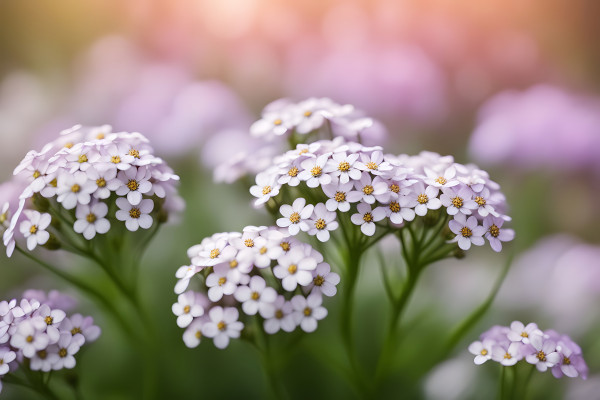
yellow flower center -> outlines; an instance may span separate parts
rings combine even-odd
[[[371,161],[371,162],[366,163],[365,165],[368,169],[373,170],[378,170],[378,164],[375,164],[377,163]]]
[[[338,202],[344,202],[346,199],[346,193],[344,192],[336,192],[334,199]]]
[[[65,143],[64,147],[68,149],[72,148],[74,145],[74,143],[70,142],[66,142],[68,143]]]
[[[260,294],[257,292],[252,292],[251,297],[251,299],[256,301],[257,300],[260,298]]]
[[[291,248],[291,246],[289,242],[281,242],[280,245],[282,248],[284,252],[288,252]]]
[[[118,156],[112,156],[111,158],[111,162],[115,164],[119,164],[121,162],[121,158]]]
[[[569,365],[571,364],[571,360],[568,357],[564,356],[563,360],[563,364],[565,365]]]
[[[318,230],[322,230],[326,228],[326,221],[320,218],[315,222],[315,226]]]
[[[295,212],[291,214],[289,218],[290,222],[292,222],[294,224],[298,223],[300,221],[300,217],[299,213]]]
[[[263,246],[259,251],[260,254],[263,255],[267,253],[268,251],[268,249],[267,248]]]
[[[472,236],[472,230],[467,227],[462,227],[460,231],[463,237],[468,238]]]
[[[319,287],[322,286],[325,281],[324,277],[317,275],[313,280],[314,285]]]
[[[273,124],[276,126],[278,126],[282,124],[284,122],[280,119],[277,119],[273,121]]]
[[[97,217],[93,213],[89,213],[86,217],[87,222],[92,223],[94,223],[96,221]]]
[[[394,213],[398,213],[400,210],[400,206],[398,202],[391,202],[389,205],[389,209]]]
[[[53,322],[53,318],[50,316],[46,316],[44,320],[47,325],[52,325]]]
[[[373,218],[371,213],[370,212],[363,214],[363,220],[368,223],[373,221]]]
[[[271,186],[267,185],[268,186],[263,187],[262,192],[263,195],[265,195],[269,194],[272,190]]]
[[[139,151],[135,149],[131,149],[128,151],[128,155],[130,155],[134,157],[135,158],[139,159],[140,157]]]
[[[419,194],[417,198],[418,203],[422,204],[426,204],[429,200],[427,195],[425,194]]]
[[[80,327],[76,327],[72,328],[70,332],[74,336],[75,334],[82,333],[82,331]]]
[[[202,334],[200,330],[198,330],[195,332],[195,336],[197,340],[198,339],[200,340],[202,336]]]
[[[521,334],[521,337],[526,338],[530,337],[529,336],[527,332],[523,331]]]
[[[184,314],[188,314],[191,310],[191,306],[190,305],[186,305],[183,309]]]
[[[217,325],[217,328],[221,331],[225,330],[227,326],[227,325],[224,321],[220,321]]]
[[[51,186],[56,188],[57,186],[57,180],[55,177],[54,179],[49,182],[49,183]]]
[[[275,312],[275,318],[280,319],[282,319],[284,316],[284,314],[282,310],[281,309],[277,309]]]
[[[311,175],[312,173],[313,177],[317,177],[321,175],[322,173],[322,168],[320,166],[316,166],[311,169]]]
[[[33,178],[36,179],[41,176],[41,175],[40,171],[36,170],[35,170],[33,174]]]
[[[0,214],[0,224],[3,224],[7,219],[7,212]]]
[[[139,184],[136,180],[132,179],[130,179],[127,184],[127,188],[128,187],[130,191],[135,191],[139,188]]]
[[[244,245],[247,247],[254,247],[254,241],[251,239],[247,239],[244,241]]]
[[[350,167],[350,164],[348,162],[344,161],[342,162],[340,162],[338,166],[338,170],[345,172],[349,171]]]
[[[38,357],[43,360],[45,360],[47,357],[47,351],[45,350],[41,350],[37,352]]]
[[[105,138],[105,137],[104,133],[99,133],[96,135],[96,139],[100,140]]]
[[[457,208],[461,208],[463,205],[463,199],[457,196],[457,197],[452,198],[452,200],[451,201],[453,206]]]
[[[297,272],[297,265],[295,264],[291,264],[288,268],[288,272],[293,275],[294,274]]]
[[[309,150],[305,148],[299,151],[300,156],[301,155],[308,153],[309,151]]]
[[[38,229],[38,226],[36,225],[32,225],[29,230],[31,234],[33,234],[37,233]]]
[[[444,185],[448,182],[447,181],[444,177],[440,176],[434,181],[440,184],[440,185]]]
[[[78,157],[78,162],[80,163],[84,163],[88,161],[87,155],[83,154]]]
[[[303,314],[306,316],[310,316],[312,313],[312,309],[309,307],[305,307],[303,311]]]
[[[220,277],[218,281],[218,285],[220,286],[224,285],[227,281],[228,280],[224,277]]]
[[[79,185],[78,184],[74,184],[71,188],[71,191],[74,193],[78,193],[80,190],[81,189]]]
[[[536,355],[539,360],[543,362],[547,361],[546,360],[546,354],[541,350],[536,354],[538,355]]]
[[[303,114],[305,117],[309,117],[313,114],[312,111],[308,110],[303,113]]]
[[[211,251],[209,255],[212,260],[220,255],[220,250],[216,248],[212,250]]]
[[[28,343],[32,343],[34,341],[34,337],[30,335],[28,336],[27,336],[26,340]]]
[[[237,260],[233,260],[229,262],[230,268],[233,269],[237,267],[239,265]]]
[[[499,236],[500,230],[495,224],[492,224],[489,228],[489,230],[488,230],[491,236],[495,238]]]
[[[486,201],[483,197],[479,196],[476,196],[474,200],[479,206],[484,206],[486,205]]]
[[[297,167],[293,166],[295,167],[290,168],[288,172],[288,175],[291,177],[295,177],[297,176],[299,171]]]
[[[510,353],[506,352],[504,356],[504,359],[511,359],[512,357],[512,355]]]
[[[129,212],[130,217],[136,219],[140,218],[141,214],[141,212],[139,208],[133,207],[135,208],[131,208]]]
[[[106,186],[106,180],[104,178],[100,178],[96,180],[96,182],[97,186],[101,188]]]
[[[489,352],[485,349],[482,349],[480,352],[481,355],[486,356],[488,353]]]
[[[374,190],[373,186],[369,185],[365,185],[363,189],[363,193],[366,195],[371,195],[374,191]]]
[[[399,193],[400,189],[399,185],[395,184],[393,184],[389,186],[390,191],[391,191],[395,193]]]

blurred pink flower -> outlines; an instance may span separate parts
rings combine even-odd
[[[470,149],[472,156],[479,161],[488,163],[515,164],[525,168],[582,169],[590,168],[600,172],[600,98],[566,91],[550,85],[539,85],[522,92],[510,91],[502,92],[488,100],[480,109],[477,126],[471,138]]]

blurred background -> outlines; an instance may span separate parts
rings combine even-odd
[[[181,193],[188,205],[180,221],[162,229],[145,259],[142,285],[146,302],[152,306],[171,356],[167,361],[173,399],[204,395],[212,398],[263,397],[266,390],[255,351],[245,343],[235,343],[225,351],[218,351],[208,342],[193,350],[185,349],[171,312],[175,269],[186,263],[186,249],[214,232],[240,230],[247,224],[271,224],[266,214],[252,209],[245,186],[212,183],[212,169],[222,161],[219,148],[231,145],[228,134],[245,132],[266,104],[283,96],[297,101],[312,96],[327,96],[338,103],[351,103],[387,127],[386,152],[414,154],[424,149],[454,155],[459,163],[473,162],[486,169],[507,195],[517,239],[508,248],[517,258],[494,307],[456,352],[422,381],[422,395],[431,399],[476,398],[494,385],[497,368],[475,368],[465,346],[493,323],[507,325],[514,319],[537,322],[543,329],[556,328],[580,343],[592,372],[588,381],[556,382],[548,373],[533,380],[540,393],[584,399],[597,398],[600,345],[596,337],[600,323],[596,307],[600,298],[600,214],[597,209],[600,192],[600,27],[600,2],[593,0],[343,0],[278,1],[274,0],[85,0],[0,0],[0,180],[5,181],[28,150],[37,149],[71,125],[112,125],[114,130],[140,131],[150,139],[157,155],[164,157],[182,178]],[[430,268],[414,301],[414,312],[429,315],[408,338],[426,347],[432,331],[449,329],[488,293],[506,257],[486,249],[473,250],[465,260],[440,263]],[[81,383],[90,398],[129,398],[119,394],[128,383],[123,373],[136,364],[112,326],[99,314],[96,320],[105,325],[104,334],[81,360]],[[16,297],[25,287],[70,289],[20,257],[1,257],[0,298]],[[354,395],[339,376],[333,376],[314,358],[296,356],[294,366],[288,366],[293,397],[303,398],[309,389],[297,383],[305,379],[323,395]],[[332,337],[336,330],[334,303],[319,331],[304,342],[307,347]],[[380,283],[365,278],[360,290],[366,299],[357,319],[379,300]],[[23,392],[6,385],[1,396],[21,399]],[[82,301],[82,307],[93,316],[95,307]],[[79,261],[65,256],[60,262],[76,265]],[[106,362],[116,367],[107,372]],[[233,377],[240,385],[229,385]]]

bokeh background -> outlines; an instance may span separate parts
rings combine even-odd
[[[518,238],[506,248],[517,258],[494,306],[448,360],[420,381],[421,395],[433,399],[485,398],[482,393],[495,393],[497,368],[474,366],[465,346],[492,324],[508,324],[514,319],[537,322],[543,329],[554,328],[570,335],[582,346],[591,370],[588,381],[557,382],[548,374],[534,378],[535,393],[550,393],[550,398],[598,399],[600,356],[598,304],[600,300],[600,214],[597,209],[600,192],[600,27],[600,2],[593,0],[344,0],[279,1],[275,0],[50,0],[0,0],[0,180],[5,181],[28,149],[38,149],[68,126],[111,124],[115,130],[141,131],[182,178],[180,189],[188,207],[178,222],[162,229],[144,260],[141,285],[171,356],[164,359],[172,398],[261,398],[267,393],[256,352],[246,343],[234,343],[225,351],[218,351],[208,342],[193,350],[185,348],[171,311],[175,270],[186,262],[185,249],[214,232],[240,230],[247,224],[270,224],[267,214],[253,209],[243,184],[214,184],[211,172],[236,145],[229,137],[244,134],[266,104],[283,96],[297,101],[312,96],[327,96],[340,103],[352,103],[387,128],[386,152],[414,154],[424,149],[454,155],[459,163],[475,162],[500,183],[507,196]],[[505,258],[487,248],[471,251],[466,259],[440,263],[429,269],[412,304],[408,321],[420,321],[406,340],[424,351],[434,332],[448,330],[489,292]],[[105,330],[103,336],[80,359],[81,384],[88,398],[127,398],[127,371],[135,370],[137,361],[111,323],[100,314],[95,317]],[[341,377],[329,372],[316,353],[299,350],[285,370],[293,396],[300,398],[318,388],[319,397],[354,396]],[[73,291],[22,258],[1,256],[0,298],[9,299],[29,287]],[[360,321],[383,300],[380,281],[364,275],[358,295],[365,296],[356,318]],[[335,303],[328,318],[302,346],[315,349],[336,337]],[[360,335],[367,354],[372,341],[378,342],[377,319]],[[2,396],[16,399],[31,394],[5,385]],[[62,263],[73,269],[82,261],[53,254]],[[95,307],[82,299],[82,309],[95,316]]]

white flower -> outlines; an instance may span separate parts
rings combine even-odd
[[[516,364],[522,357],[520,351],[522,344],[518,342],[513,342],[509,344],[507,348],[501,345],[497,345],[493,346],[492,353],[492,359],[500,363],[505,366],[510,366]]]
[[[310,235],[316,235],[317,239],[322,242],[328,241],[330,237],[330,233],[328,232],[338,228],[338,223],[336,220],[336,212],[328,211],[324,203],[320,203],[315,206],[312,218],[310,219],[309,228],[307,232]]]
[[[451,242],[458,242],[459,247],[463,250],[469,250],[472,244],[479,246],[484,244],[483,234],[485,233],[485,229],[483,226],[479,226],[476,217],[472,216],[468,217],[460,213],[454,216],[454,219],[449,222],[449,227],[451,231],[457,235]]]
[[[439,193],[439,189],[432,186],[425,186],[421,181],[411,187],[411,193],[407,195],[407,206],[413,208],[414,208],[416,215],[425,216],[429,209],[434,210],[439,209],[442,205],[441,201],[437,197]]]
[[[327,164],[327,160],[329,159],[330,153],[326,153],[315,158],[309,158],[301,162],[302,172],[298,175],[299,179],[306,181],[307,186],[311,188],[315,188],[321,185],[327,185],[333,180],[329,173],[334,171],[333,167],[329,164]]]
[[[121,184],[120,180],[116,179],[117,173],[116,168],[109,168],[103,169],[94,167],[87,170],[86,172],[89,180],[95,183],[96,187],[95,191],[93,193],[93,197],[99,199],[106,199],[110,197],[111,191],[115,191]]]
[[[302,248],[296,247],[278,259],[279,264],[273,268],[273,272],[276,277],[282,280],[282,285],[285,291],[294,291],[298,284],[302,286],[306,286],[312,282],[312,271],[317,267],[317,261],[311,257],[306,255]]]
[[[24,210],[23,213],[28,219],[21,222],[20,227],[20,231],[27,240],[27,247],[31,252],[38,244],[41,245],[45,244],[51,235],[46,231],[51,221],[51,215],[46,213],[42,214],[33,210]]]
[[[261,315],[270,312],[264,309],[272,308],[274,302],[277,297],[277,293],[274,288],[266,286],[265,280],[259,276],[253,276],[250,280],[248,286],[242,286],[238,287],[234,294],[236,300],[242,303],[242,310],[248,315],[254,315],[260,311]]]
[[[362,197],[361,193],[357,191],[352,191],[354,184],[353,182],[349,182],[345,183],[333,183],[322,186],[322,190],[329,198],[325,204],[328,211],[334,211],[338,210],[342,212],[347,212],[350,208],[350,203],[358,202]]]
[[[337,292],[336,286],[340,281],[340,277],[336,272],[331,272],[331,268],[329,264],[325,263],[319,263],[313,273],[313,280],[311,284],[306,288],[310,290],[310,293],[320,293],[326,296],[330,297],[334,296]]]
[[[177,325],[182,328],[188,327],[194,318],[202,316],[204,313],[204,306],[207,305],[204,297],[192,291],[188,291],[178,296],[178,302],[172,305],[172,311],[177,317]]]
[[[529,323],[526,327],[522,322],[518,321],[513,321],[510,326],[510,332],[507,333],[507,338],[513,342],[521,342],[525,344],[530,343],[530,337],[534,335],[543,335],[543,333],[538,327],[536,323]]]
[[[307,231],[309,228],[307,221],[311,216],[315,207],[312,204],[306,205],[306,200],[303,198],[297,198],[291,206],[286,204],[282,205],[280,208],[280,212],[284,218],[279,218],[276,222],[278,226],[286,228],[287,227],[290,235],[297,235],[300,230]]]
[[[184,292],[189,285],[190,279],[205,267],[193,266],[181,266],[176,272],[175,276],[179,279],[175,286],[174,291],[176,294],[180,294]]]
[[[388,189],[387,183],[378,177],[372,179],[370,173],[364,172],[361,177],[360,180],[355,182],[355,187],[362,196],[362,201],[368,204],[374,204],[378,197],[382,195],[387,193]]]
[[[10,345],[16,348],[22,350],[24,357],[31,358],[38,351],[46,348],[49,343],[49,338],[45,331],[47,325],[41,317],[36,317],[22,321],[18,326],[15,333],[11,338]]]
[[[137,205],[133,205],[125,198],[120,197],[116,199],[116,203],[119,208],[115,215],[118,220],[125,221],[126,228],[130,231],[136,231],[140,228],[147,229],[151,227],[153,220],[149,213],[153,210],[154,204],[152,199],[144,199]]]
[[[43,349],[36,352],[30,361],[30,369],[35,371],[36,370],[47,372],[51,370],[54,364],[58,361],[59,357],[56,345],[47,349]]]
[[[61,333],[60,337],[56,346],[58,348],[57,355],[58,353],[58,358],[54,364],[53,363],[52,369],[57,370],[64,368],[71,369],[75,366],[76,362],[74,356],[78,352],[80,348],[80,343],[78,339],[69,332],[64,332],[66,333]]]
[[[213,266],[220,263],[232,261],[238,251],[232,246],[231,246],[227,240],[223,238],[220,238],[213,242],[211,241],[195,256],[191,257],[192,265],[203,267]]]
[[[270,173],[259,173],[256,177],[256,184],[250,188],[250,192],[253,196],[257,198],[254,204],[256,206],[263,204],[269,200],[272,197],[276,196],[279,192],[281,185],[277,183],[277,176],[275,176]]]
[[[99,337],[101,333],[101,329],[93,323],[93,318],[90,316],[83,317],[81,314],[74,314],[69,317],[64,319],[60,326],[60,331],[66,331],[70,332],[72,336],[82,335],[86,342],[93,342]]]
[[[292,126],[291,116],[288,110],[285,109],[277,111],[269,112],[264,113],[261,119],[253,123],[250,128],[251,135],[258,137],[264,137],[269,140],[276,136],[280,136],[286,133]]]
[[[136,168],[130,168],[124,171],[120,171],[116,177],[123,183],[116,190],[116,194],[120,196],[126,195],[128,200],[131,205],[138,205],[142,200],[142,195],[150,192],[152,188],[152,184],[149,180],[151,177],[151,173],[149,169],[145,167],[140,167]]]
[[[495,210],[492,204],[490,204],[491,197],[490,196],[490,192],[487,188],[483,188],[481,192],[477,193],[473,196],[473,200],[474,200],[478,207],[477,209],[480,216],[485,217],[490,214],[496,217],[500,216]]]
[[[510,229],[503,229],[502,226],[504,222],[504,218],[496,217],[491,214],[484,218],[483,223],[483,227],[485,231],[485,236],[488,240],[491,246],[494,251],[499,252],[502,250],[502,242],[510,241],[514,239],[515,234],[514,230]]]
[[[273,334],[281,330],[288,332],[292,332],[297,326],[293,317],[293,309],[292,304],[288,301],[286,301],[283,295],[279,295],[274,302],[271,309],[262,310],[261,315],[265,320],[263,325],[266,333]]]
[[[484,363],[492,357],[492,347],[496,344],[496,340],[487,339],[482,342],[478,341],[474,342],[469,345],[468,350],[471,353],[475,355],[474,363],[477,365],[480,365]]]
[[[183,340],[185,344],[188,348],[193,348],[197,347],[200,343],[202,338],[202,328],[205,322],[205,319],[199,318],[196,319],[188,326],[183,335]]]
[[[88,204],[91,199],[91,195],[97,188],[95,181],[91,181],[89,180],[86,172],[78,171],[73,174],[67,173],[62,173],[57,176],[57,201],[61,203],[64,208],[68,210],[73,209],[78,204]]]
[[[360,153],[361,160],[356,163],[357,168],[363,171],[367,171],[374,175],[382,175],[386,174],[394,168],[386,161],[384,161],[384,157],[382,152],[379,150],[377,150],[372,152],[370,156],[364,153]]]
[[[327,310],[321,306],[322,302],[322,298],[320,294],[312,294],[307,297],[300,295],[296,295],[291,299],[291,303],[294,310],[294,317],[296,324],[300,325],[301,329],[308,333],[315,331],[317,327],[317,321],[321,320],[327,316]]]
[[[282,185],[286,184],[290,186],[298,186],[300,182],[298,175],[300,171],[300,163],[298,160],[294,160],[290,163],[285,163],[280,166],[279,174],[281,175],[277,182]]]
[[[9,364],[15,360],[16,356],[15,352],[11,351],[10,348],[6,347],[0,347],[0,377],[8,373],[9,371]]]
[[[386,213],[383,209],[379,207],[374,210],[371,210],[371,205],[364,203],[359,203],[357,206],[358,213],[352,215],[351,218],[352,223],[361,227],[362,233],[368,236],[372,236],[375,232],[376,227],[375,222],[379,221],[385,218]]]
[[[352,180],[359,180],[362,174],[360,170],[354,165],[358,159],[359,155],[358,153],[352,153],[347,155],[345,151],[340,152],[334,152],[331,158],[328,162],[329,166],[332,171],[330,176],[338,178],[340,183],[344,184]]]
[[[211,301],[216,302],[220,300],[225,295],[230,295],[234,293],[239,282],[236,278],[239,279],[239,275],[230,273],[230,266],[227,264],[219,264],[214,267],[214,272],[207,276],[206,281],[206,286],[209,288],[208,293],[208,297]]]
[[[230,338],[239,338],[240,333],[244,326],[242,322],[238,321],[239,313],[237,309],[232,307],[223,308],[219,306],[211,308],[208,314],[209,319],[202,327],[202,334],[207,337],[212,338],[216,348],[223,349],[228,346]]]
[[[528,363],[536,365],[536,367],[540,372],[544,372],[548,368],[552,367],[561,361],[561,357],[556,348],[556,343],[550,339],[544,339],[544,337],[539,335],[534,335],[530,337],[530,344],[528,345],[531,349],[529,354],[525,357]]]
[[[90,240],[97,234],[103,234],[109,231],[110,227],[110,223],[105,217],[108,212],[108,206],[102,202],[98,202],[98,203],[86,205],[80,204],[77,207],[75,215],[77,219],[75,222],[73,227],[74,231],[83,235],[85,239]]]
[[[451,166],[447,168],[446,167],[443,173],[439,173],[429,168],[425,167],[424,170],[427,176],[424,182],[428,185],[433,186],[439,188],[446,188],[455,186],[461,183],[455,178],[456,174],[456,170],[454,166]]]
[[[66,316],[66,314],[63,310],[57,309],[52,310],[47,304],[42,304],[32,315],[42,317],[44,321],[47,325],[46,329],[46,333],[50,339],[50,343],[54,343],[58,341],[60,334],[60,332],[58,328]]]
[[[468,187],[464,186],[458,189],[448,188],[443,188],[440,197],[441,204],[446,207],[448,215],[455,215],[460,212],[466,215],[471,215],[472,211],[473,210],[478,208],[478,206],[472,198],[472,191]]]

